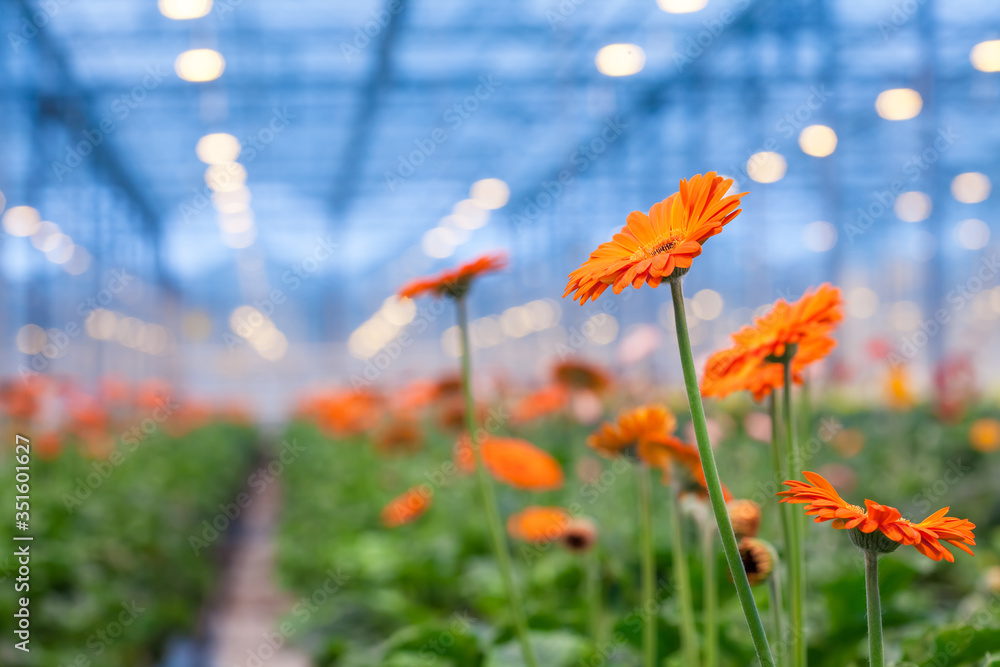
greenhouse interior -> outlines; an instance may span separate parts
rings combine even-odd
[[[0,542],[0,665],[50,667],[1000,667],[1000,236],[993,181],[1000,181],[1000,4],[992,0],[357,0],[8,0],[0,4],[0,342]]]

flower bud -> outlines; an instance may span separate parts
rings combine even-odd
[[[754,501],[742,499],[735,499],[727,502],[727,508],[734,531],[738,538],[747,537],[755,537],[759,530],[761,519],[761,510],[759,505]]]
[[[754,537],[745,537],[739,541],[739,553],[750,584],[755,585],[766,580],[773,570],[774,559],[770,545],[762,540]]]

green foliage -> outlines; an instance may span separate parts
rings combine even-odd
[[[178,439],[155,434],[135,447],[121,446],[112,460],[86,458],[70,445],[56,458],[47,461],[34,451],[31,463],[31,522],[27,535],[32,535],[30,571],[31,654],[13,650],[8,640],[0,648],[0,663],[7,665],[68,665],[82,657],[92,665],[141,667],[154,664],[168,637],[190,632],[216,576],[215,544],[196,553],[190,538],[203,536],[203,520],[212,521],[245,483],[253,447],[253,432],[246,428],[222,423],[207,426]],[[13,507],[14,459],[6,451],[0,459],[0,507]],[[17,565],[6,550],[0,564],[4,588],[12,587]],[[0,597],[0,617],[5,628],[14,613],[15,599],[6,593]],[[12,545],[12,526],[6,521],[0,522],[0,543]]]

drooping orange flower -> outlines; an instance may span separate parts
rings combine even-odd
[[[562,384],[554,384],[531,393],[516,403],[512,409],[511,415],[514,422],[522,423],[530,421],[556,413],[566,408],[569,402],[569,393]]]
[[[814,291],[809,289],[798,301],[791,304],[780,298],[769,312],[732,335],[733,347],[715,353],[708,360],[702,382],[702,393],[706,396],[724,397],[736,391],[749,390],[759,400],[784,384],[783,367],[778,361],[790,346],[795,346],[796,352],[792,359],[793,382],[801,383],[803,370],[809,365],[827,356],[837,343],[828,335],[843,318],[841,290],[824,283]]]
[[[457,299],[464,295],[475,278],[484,274],[499,271],[506,267],[508,262],[506,254],[501,252],[485,254],[475,259],[435,275],[415,279],[403,285],[398,292],[398,296],[405,298],[414,298],[426,294],[430,294],[437,297],[448,296]]]
[[[615,422],[605,422],[592,434],[588,437],[587,445],[602,455],[611,458],[621,455],[631,448],[637,448],[637,454],[641,460],[651,464],[656,457],[652,455],[655,448],[654,441],[670,436],[677,427],[676,417],[664,407],[659,405],[647,405],[629,410],[622,410]]]
[[[846,502],[828,481],[819,474],[805,471],[804,475],[809,482],[790,480],[783,482],[790,489],[778,493],[782,498],[781,502],[806,504],[805,513],[814,517],[817,523],[831,521],[834,529],[855,529],[863,535],[870,535],[877,531],[894,543],[914,546],[919,552],[935,561],[944,560],[954,563],[954,556],[940,542],[946,542],[972,555],[970,547],[975,545],[973,530],[976,526],[968,520],[946,516],[949,508],[943,508],[920,523],[914,523],[902,517],[898,509],[866,499],[864,508]],[[863,538],[854,533],[851,540],[864,543]],[[897,547],[889,545],[882,552],[889,551]]]
[[[682,276],[702,250],[703,243],[710,237],[717,234],[740,213],[739,205],[745,193],[726,196],[734,181],[709,173],[680,181],[679,191],[651,207],[648,216],[640,211],[630,213],[622,230],[609,242],[601,244],[584,264],[570,274],[564,297],[570,294],[582,304],[599,296],[610,286],[617,295],[629,284],[638,289],[644,283],[656,287],[676,272]]]
[[[490,436],[479,444],[480,455],[487,470],[498,480],[516,488],[535,491],[554,490],[562,487],[564,480],[563,472],[558,462],[552,455],[529,442],[523,439]],[[463,435],[456,444],[455,461],[461,471],[468,473],[475,471],[475,458],[467,435]]]
[[[664,483],[669,483],[674,462],[688,471],[695,482],[704,490],[706,483],[697,448],[672,435],[677,425],[676,418],[665,407],[658,405],[647,405],[635,409],[622,411],[615,422],[606,422],[587,438],[587,445],[603,456],[611,458],[633,452],[637,458],[651,467],[662,470]],[[723,491],[728,501],[732,496],[724,486]]]
[[[383,524],[387,527],[395,527],[413,522],[427,511],[430,506],[433,496],[433,490],[428,485],[421,485],[410,489],[392,500],[383,508],[380,517]]]
[[[553,376],[556,383],[572,389],[584,389],[599,393],[608,388],[612,381],[607,373],[594,365],[575,360],[568,360],[557,363],[553,368]]]
[[[520,512],[510,516],[507,522],[507,531],[513,538],[528,542],[541,543],[554,541],[562,538],[566,532],[571,520],[569,513],[559,507],[530,506]]]

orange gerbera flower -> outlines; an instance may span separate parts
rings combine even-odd
[[[648,405],[634,409],[621,412],[616,422],[606,422],[588,438],[588,445],[600,454],[610,458],[634,451],[635,456],[648,465],[662,471],[665,484],[670,481],[672,464],[676,463],[688,470],[692,478],[704,490],[706,482],[697,448],[672,435],[677,423],[673,414],[661,405]],[[732,497],[728,490],[723,488],[727,501]]]
[[[554,384],[529,394],[516,403],[512,410],[512,419],[516,422],[523,423],[561,411],[568,405],[569,395],[565,387],[559,384]]]
[[[777,360],[784,356],[789,346],[795,346],[795,354],[792,359],[793,382],[802,383],[802,371],[809,365],[827,356],[837,343],[828,334],[843,317],[840,290],[824,283],[814,291],[808,290],[800,300],[791,304],[780,298],[768,313],[732,335],[734,347],[713,354],[708,360],[702,382],[702,393],[706,396],[723,397],[736,391],[749,390],[759,400],[784,384],[783,367]]]
[[[326,393],[320,398],[316,407],[316,421],[321,428],[338,437],[344,437],[359,434],[373,427],[377,422],[382,401],[379,395],[367,390],[340,390]]]
[[[756,401],[760,401],[773,391],[784,387],[784,372],[781,362],[760,361],[760,351],[737,346],[714,353],[707,361],[701,387],[703,396],[721,398],[738,391],[750,391]],[[795,356],[792,360],[792,376],[794,384],[802,384],[804,368],[828,355],[836,345],[836,341],[828,336],[813,336],[799,341]]]
[[[682,275],[690,268],[694,257],[700,255],[703,243],[710,237],[717,234],[740,213],[739,205],[745,193],[726,196],[734,181],[709,173],[680,181],[679,191],[651,207],[648,216],[639,211],[630,213],[620,233],[615,235],[612,241],[601,244],[584,264],[570,274],[564,297],[570,294],[582,304],[599,296],[610,286],[617,295],[629,284],[638,289],[644,282],[654,287],[675,274]]]
[[[464,295],[470,286],[473,279],[480,275],[501,270],[507,266],[507,257],[505,253],[487,253],[473,260],[436,275],[414,279],[401,287],[398,292],[398,296],[408,298],[415,298],[426,293],[439,297],[448,296],[457,299]]]
[[[898,509],[865,499],[865,509],[842,500],[832,485],[819,474],[806,471],[804,475],[809,482],[790,480],[783,482],[790,489],[778,493],[782,502],[806,504],[805,513],[814,517],[817,523],[831,521],[834,528],[851,530],[852,539],[860,548],[885,553],[895,550],[900,544],[914,546],[919,552],[935,561],[944,560],[954,563],[954,556],[940,542],[946,542],[969,553],[973,553],[967,545],[974,546],[974,524],[968,520],[945,516],[950,508],[943,508],[920,523],[914,523],[902,517]],[[863,537],[877,532],[887,540],[880,540],[878,534],[872,538]]]
[[[410,489],[392,500],[384,507],[380,515],[383,525],[390,527],[395,527],[413,522],[423,514],[430,507],[434,492],[426,485],[421,485]]]
[[[568,360],[556,364],[553,368],[553,374],[555,382],[566,387],[577,389],[585,389],[599,393],[608,387],[611,383],[609,375],[598,367],[579,361]]]
[[[529,542],[542,543],[561,539],[570,523],[570,515],[564,509],[557,507],[530,506],[520,512],[510,516],[507,522],[507,531],[513,538]]]
[[[536,491],[560,489],[564,482],[564,475],[560,465],[552,455],[525,440],[505,437],[487,437],[479,446],[482,459],[487,470],[498,480],[516,488]],[[467,435],[463,435],[456,444],[455,461],[460,470],[467,473],[475,471],[475,459]]]

